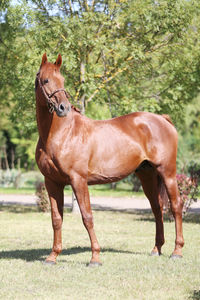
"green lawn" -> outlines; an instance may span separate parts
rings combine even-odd
[[[39,213],[35,207],[11,206],[0,206],[0,213],[0,294],[0,299],[80,299],[136,299],[141,300],[170,299],[200,299],[200,215],[188,216],[184,222],[185,247],[183,252],[184,258],[176,261],[169,259],[174,246],[174,223],[165,222],[166,243],[163,248],[163,255],[159,257],[150,257],[149,253],[154,243],[154,223],[152,215],[145,213],[141,214],[99,211],[94,211],[95,226],[96,232],[102,249],[101,258],[103,266],[98,268],[86,268],[91,256],[90,245],[86,231],[82,224],[81,217],[70,213],[66,210],[64,215],[63,234],[63,252],[59,257],[55,266],[42,265],[42,262],[49,253],[52,243],[52,234],[50,214]]]
[[[89,186],[90,194],[92,196],[100,196],[105,197],[103,196],[122,197],[127,196],[132,197],[133,195],[142,196],[144,195],[143,192],[135,193],[134,194],[130,185],[122,182],[120,182],[115,190],[110,188],[110,185],[106,184],[103,185],[99,185]],[[16,189],[17,188],[12,187],[8,187],[4,188],[0,187],[0,194],[34,194],[36,189],[32,186],[29,187],[24,187]],[[71,195],[72,190],[70,186],[65,187],[65,195]]]

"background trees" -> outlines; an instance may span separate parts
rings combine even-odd
[[[39,67],[42,54],[46,51],[50,60],[54,60],[58,53],[62,53],[63,59],[62,73],[65,77],[65,86],[72,96],[74,104],[80,106],[87,115],[96,118],[106,118],[138,110],[146,110],[158,113],[169,113],[184,138],[180,139],[181,149],[190,156],[193,150],[195,157],[199,159],[198,113],[194,107],[199,88],[200,45],[199,40],[200,20],[199,22],[200,5],[198,1],[174,0],[136,0],[132,1],[120,0],[78,0],[40,0],[28,1],[22,0],[15,2],[3,1],[1,5],[0,26],[0,59],[2,68],[0,70],[1,81],[0,86],[0,107],[4,122],[0,124],[1,144],[8,148],[8,139],[13,146],[16,158],[20,156],[23,164],[28,161],[29,168],[33,159],[34,145],[37,137],[34,113],[34,83],[35,75]],[[191,115],[187,114],[187,107],[189,103]],[[185,130],[189,128],[190,133],[186,136]],[[195,109],[196,116],[191,112]],[[183,125],[186,116],[186,125]],[[188,145],[184,144],[187,139]],[[9,164],[11,159],[9,154]]]

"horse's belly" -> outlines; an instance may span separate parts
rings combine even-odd
[[[105,155],[105,154],[94,157],[92,161],[89,166],[88,179],[88,184],[105,183],[114,182],[122,179],[135,171],[135,170],[145,158],[142,151],[140,147],[134,147],[134,149],[129,149],[129,151],[121,149],[115,152]]]
[[[90,185],[99,184],[103,184],[107,183],[116,182],[124,178],[130,174],[131,172],[127,174],[121,174],[117,176],[110,175],[96,174],[92,174],[89,176],[88,177],[88,184]]]

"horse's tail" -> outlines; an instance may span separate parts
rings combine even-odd
[[[163,180],[159,174],[158,177],[159,192],[162,203],[163,209],[166,211],[168,211],[170,207],[169,197],[168,196],[167,192],[166,187]]]
[[[174,125],[169,115],[165,114],[160,115],[171,124],[174,126]]]

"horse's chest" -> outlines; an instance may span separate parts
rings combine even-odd
[[[50,155],[47,154],[44,150],[40,148],[40,149],[37,150],[36,157],[37,163],[40,170],[42,174],[46,177],[50,178],[55,181],[67,183],[67,178],[66,174],[64,177],[64,175],[60,169],[53,160]]]

